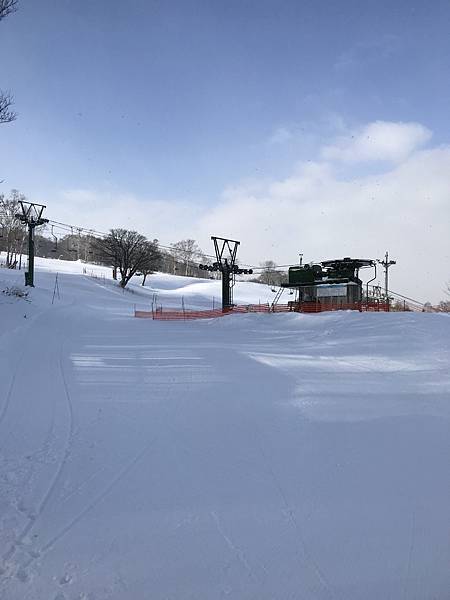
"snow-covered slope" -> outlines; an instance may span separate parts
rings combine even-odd
[[[0,293],[0,595],[2,599],[176,600],[371,599],[445,600],[450,589],[448,532],[450,521],[449,425],[450,421],[450,319],[445,314],[383,314],[335,313],[316,315],[250,314],[197,322],[157,322],[132,318],[133,303],[146,302],[156,293],[165,302],[209,306],[219,295],[218,282],[153,275],[144,290],[137,281],[124,293],[111,282],[107,269],[41,259],[29,301]],[[235,289],[239,301],[256,302],[271,299],[270,289],[244,282]],[[0,269],[0,289],[22,283],[23,274]],[[51,305],[57,269],[60,295]]]
[[[146,286],[142,286],[142,277],[133,277],[124,291],[118,288],[117,283],[112,280],[111,269],[97,265],[84,263],[80,261],[68,261],[53,259],[36,258],[36,288],[52,291],[54,287],[56,272],[61,278],[65,275],[83,275],[95,280],[98,285],[106,286],[116,293],[122,293],[128,300],[129,306],[146,307],[154,300],[159,306],[181,308],[183,302],[186,309],[212,308],[220,306],[221,300],[221,281],[217,280],[177,276],[161,273],[156,273],[147,277]],[[237,281],[234,290],[234,301],[239,304],[258,303],[271,303],[275,295],[270,286],[244,281]],[[0,274],[0,279],[22,284],[24,280],[24,272],[1,269]],[[0,252],[0,265],[3,258]]]

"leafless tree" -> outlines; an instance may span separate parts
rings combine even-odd
[[[411,312],[411,308],[410,307],[406,301],[398,300],[397,300],[390,305],[390,310],[394,312]]]
[[[0,92],[0,123],[7,123],[11,122],[15,120],[17,116],[16,112],[11,108],[13,104],[13,99],[12,95],[8,92]]]
[[[18,260],[17,256],[22,253],[26,234],[26,230],[24,226],[16,217],[20,210],[19,200],[25,200],[25,196],[21,194],[16,190],[11,190],[9,195],[0,194],[0,247],[6,254],[6,266],[9,268],[16,268]]]
[[[282,282],[287,280],[286,273],[281,271],[277,270],[275,261],[268,260],[260,264],[263,270],[258,280],[262,283],[273,286],[279,286]]]
[[[135,231],[131,231],[119,228],[120,229],[112,229],[108,235],[99,242],[99,249],[102,254],[109,259],[115,269],[119,271],[121,279],[120,284],[122,288],[125,288],[130,279],[139,271],[140,271],[146,266],[149,249],[148,240],[142,235]]]
[[[10,14],[16,11],[17,9],[17,0],[0,0],[0,20],[1,20]]]
[[[9,92],[4,92],[0,91],[0,123],[8,123],[16,119],[16,113],[12,110],[13,98]],[[0,0],[0,21],[7,16],[15,11],[17,7],[17,0]]]
[[[183,264],[184,270],[184,275],[187,276],[191,275],[193,263],[200,257],[204,255],[194,239],[185,239],[171,245],[171,253],[175,260],[176,260]]]
[[[442,300],[437,307],[438,312],[446,312],[446,313],[450,312],[450,300]],[[450,282],[449,280],[446,284],[446,289],[445,287],[444,292],[449,298],[450,296]]]
[[[153,241],[147,241],[147,252],[146,257],[139,271],[143,276],[142,286],[145,286],[147,276],[155,272],[160,267],[161,259],[161,253],[158,247],[158,240],[154,239]]]

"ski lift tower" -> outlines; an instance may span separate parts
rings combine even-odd
[[[210,236],[215,248],[216,260],[212,265],[199,265],[199,269],[211,271],[220,271],[222,276],[222,310],[225,311],[233,307],[233,289],[235,282],[235,274],[253,274],[253,269],[241,269],[236,263],[236,258],[238,247],[241,243],[238,241],[214,236]]]
[[[218,268],[222,275],[222,309],[225,310],[233,306],[233,289],[235,281],[234,271],[236,264],[236,258],[238,247],[241,243],[238,241],[212,236],[211,239],[213,241],[214,245]]]
[[[27,286],[34,287],[34,231],[36,227],[46,224],[49,220],[42,217],[42,213],[46,206],[34,203],[19,201],[21,213],[16,214],[16,218],[28,227],[28,271],[25,272],[25,285]]]

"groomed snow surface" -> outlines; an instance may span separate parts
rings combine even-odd
[[[124,293],[110,279],[109,270],[94,266],[39,259],[35,287],[26,300],[0,293],[0,599],[5,600],[383,600],[448,600],[450,592],[450,320],[447,315],[402,313],[248,314],[194,322],[162,322],[132,318],[133,305],[147,306],[156,292],[162,305],[180,306],[182,295],[188,307],[206,307],[219,300],[220,282],[153,275],[144,290],[137,281]],[[240,302],[264,302],[273,296],[263,285],[239,283],[235,299]],[[0,269],[0,290],[23,283],[23,273]],[[57,270],[60,296],[51,304]]]

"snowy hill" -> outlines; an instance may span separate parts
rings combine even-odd
[[[112,279],[111,269],[97,265],[84,263],[80,261],[68,261],[53,259],[36,258],[36,288],[43,289],[53,293],[56,272],[58,273],[60,286],[64,286],[64,278],[69,275],[81,275],[96,280],[97,284],[106,286],[118,293],[124,294],[128,298],[130,305],[141,303],[146,306],[156,296],[157,302],[165,307],[181,307],[182,298],[186,307],[191,309],[218,307],[221,303],[221,280],[202,279],[178,276],[162,273],[158,273],[148,276],[145,287],[141,285],[142,277],[133,276],[124,293]],[[235,303],[263,303],[272,302],[275,295],[270,286],[244,281],[237,281],[234,292]],[[24,281],[24,271],[12,271],[0,268],[0,281],[7,285],[21,285]],[[0,252],[0,265],[2,257]]]
[[[249,314],[196,322],[159,322],[132,318],[133,304],[148,304],[155,293],[165,306],[209,307],[220,300],[220,282],[154,274],[143,289],[137,277],[125,293],[112,282],[107,268],[38,258],[35,287],[26,299],[0,293],[0,598],[7,600],[39,599],[60,600],[139,600],[300,599],[315,600],[446,599],[450,588],[448,530],[450,519],[450,436],[450,322],[449,315],[401,313]],[[236,285],[237,302],[269,302],[273,295],[266,286],[242,282]],[[0,289],[22,287],[23,273],[0,269]],[[58,271],[59,294],[52,303]]]

